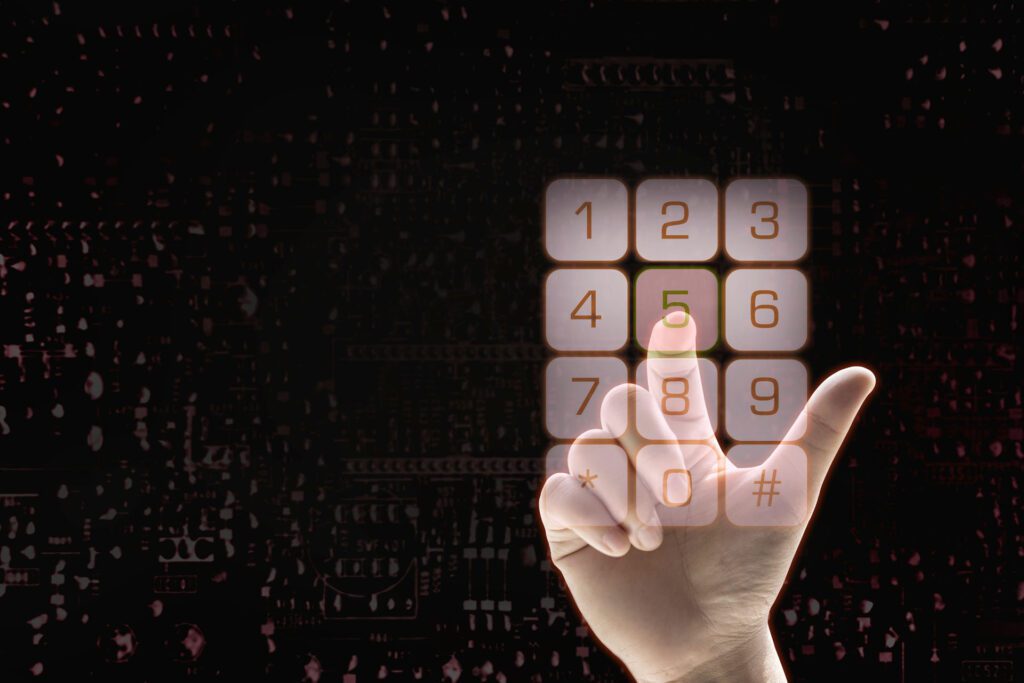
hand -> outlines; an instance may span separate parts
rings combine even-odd
[[[874,375],[862,366],[843,369],[830,376],[816,389],[784,441],[798,443],[807,458],[807,506],[798,510],[799,522],[788,527],[746,527],[734,525],[720,509],[712,523],[702,526],[663,526],[668,510],[660,501],[664,463],[653,473],[644,461],[636,472],[637,453],[646,443],[629,421],[628,402],[635,406],[636,421],[650,420],[670,438],[695,437],[707,445],[702,449],[668,446],[676,466],[693,472],[692,489],[724,492],[726,476],[752,486],[760,472],[793,455],[795,449],[774,447],[764,464],[739,469],[729,466],[710,426],[694,354],[695,324],[678,311],[656,325],[651,338],[648,367],[648,390],[631,385],[620,386],[608,393],[601,408],[602,429],[583,433],[569,451],[569,473],[551,475],[540,494],[539,506],[553,561],[562,574],[576,604],[595,636],[642,682],[697,681],[782,681],[786,679],[769,630],[769,612],[783,585],[833,461],[864,401],[875,385]],[[612,494],[616,486],[586,486],[582,444],[596,439],[619,444],[629,457],[628,480],[637,482],[635,500],[629,506]],[[671,364],[672,376],[687,375],[693,399],[684,423],[670,423],[661,410],[661,390],[666,363]],[[686,461],[703,450],[702,462]]]

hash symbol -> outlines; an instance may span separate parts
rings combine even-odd
[[[756,506],[760,508],[763,495],[768,495],[767,507],[770,507],[774,496],[782,494],[775,490],[775,486],[783,483],[776,479],[777,470],[773,469],[772,476],[770,481],[766,480],[766,470],[762,470],[761,476],[759,480],[754,482],[758,489],[752,494],[757,496]],[[765,491],[765,485],[769,485],[769,490]]]

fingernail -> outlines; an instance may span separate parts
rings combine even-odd
[[[637,539],[643,549],[652,550],[660,546],[662,539],[662,531],[659,527],[647,525],[640,528],[637,532]]]
[[[672,313],[653,328],[649,346],[649,350],[668,357],[690,354],[694,353],[696,342],[696,323],[692,318],[678,311]]]
[[[612,553],[617,555],[622,554],[628,549],[629,543],[628,537],[619,529],[614,529],[607,532],[603,535],[602,540],[608,550]]]
[[[689,316],[680,311],[673,311],[664,317],[666,327],[675,328],[681,328],[689,324]]]

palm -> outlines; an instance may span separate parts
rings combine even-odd
[[[647,670],[651,662],[672,662],[680,656],[679,643],[686,643],[689,651],[708,654],[749,640],[767,620],[768,612],[783,583],[804,527],[769,529],[770,539],[765,539],[766,530],[737,527],[722,517],[706,527],[665,528],[663,544],[649,552],[630,552],[621,557],[611,557],[585,545],[557,561],[576,604],[596,636],[634,672]],[[561,550],[571,550],[572,543]]]

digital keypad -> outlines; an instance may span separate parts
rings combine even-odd
[[[549,435],[557,442],[548,454],[548,470],[569,471],[585,487],[609,486],[596,492],[610,501],[633,501],[622,489],[631,458],[636,474],[633,486],[644,486],[660,505],[659,515],[666,525],[701,526],[721,515],[741,526],[786,526],[800,523],[806,515],[806,460],[798,442],[804,432],[800,417],[808,396],[809,374],[798,354],[809,343],[810,285],[800,265],[810,248],[810,198],[805,184],[793,178],[738,178],[719,186],[706,178],[646,178],[630,186],[618,178],[557,178],[544,191],[543,244],[553,263],[544,282],[544,335],[553,355],[545,371],[544,420]],[[628,430],[632,452],[611,444]],[[636,391],[612,390],[628,381],[636,385]],[[730,444],[723,459],[713,443]]]

